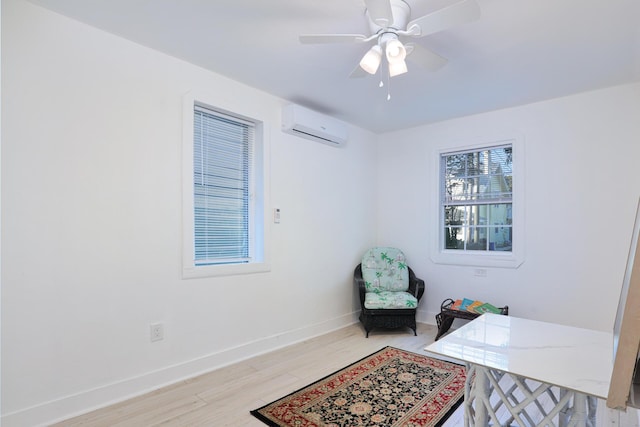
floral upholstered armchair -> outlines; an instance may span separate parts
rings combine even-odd
[[[391,328],[410,327],[417,336],[415,319],[418,304],[424,292],[425,284],[423,280],[416,277],[412,269],[407,265],[405,256],[400,249],[389,247],[375,247],[367,251],[364,255],[361,262],[354,271],[354,283],[358,290],[361,306],[360,320],[365,328],[367,338],[372,328]]]

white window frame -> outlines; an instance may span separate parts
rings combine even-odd
[[[187,93],[183,98],[183,136],[182,144],[183,196],[182,200],[183,210],[183,260],[182,277],[185,279],[258,273],[270,271],[269,256],[270,226],[267,214],[269,181],[268,158],[269,134],[265,121],[260,118],[261,114],[250,105],[199,91]],[[255,136],[253,158],[253,174],[255,178],[252,186],[250,216],[252,241],[251,258],[247,263],[239,263],[204,265],[196,265],[195,258],[194,223],[194,111],[195,106],[202,107],[255,124]]]
[[[436,185],[432,187],[431,208],[432,218],[431,233],[434,237],[431,241],[431,258],[434,263],[465,266],[488,267],[517,268],[525,261],[525,244],[524,236],[525,224],[524,189],[525,179],[524,145],[522,137],[510,137],[508,138],[493,138],[474,142],[470,144],[454,144],[436,148],[432,153],[433,181]],[[444,178],[441,168],[441,156],[466,151],[478,151],[493,147],[511,145],[513,156],[512,162],[513,176],[512,212],[513,222],[512,228],[513,242],[512,252],[494,251],[464,251],[445,248],[444,220],[441,202],[441,190]]]

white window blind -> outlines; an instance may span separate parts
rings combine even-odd
[[[195,265],[233,264],[250,262],[252,258],[252,217],[252,168],[255,128],[253,123],[196,105],[194,109],[193,173],[194,187],[194,249]]]

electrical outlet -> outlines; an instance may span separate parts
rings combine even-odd
[[[150,338],[151,342],[154,342],[159,341],[164,339],[164,333],[163,324],[159,323],[155,324],[151,324],[150,327]]]
[[[474,269],[473,274],[474,276],[479,277],[487,277],[487,269],[481,268],[476,268],[478,269]]]

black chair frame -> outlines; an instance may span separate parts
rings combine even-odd
[[[412,329],[415,337],[417,336],[416,325],[416,319],[417,308],[397,309],[367,309],[364,304],[366,291],[366,287],[362,274],[362,268],[360,263],[354,270],[354,283],[359,293],[359,297],[361,305],[361,312],[359,318],[364,327],[367,339],[370,331],[374,328],[385,328],[392,329],[404,327],[408,327]],[[415,296],[419,302],[424,293],[425,287],[425,281],[417,277],[411,268],[407,266],[409,274],[409,287],[408,292]]]

